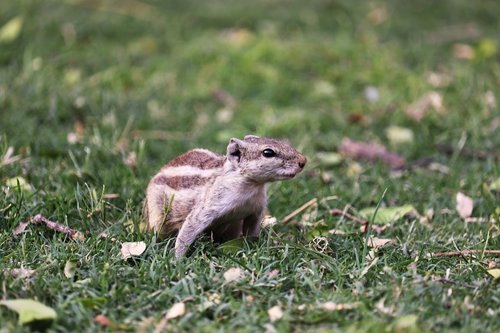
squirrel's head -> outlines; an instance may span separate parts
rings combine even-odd
[[[231,165],[233,170],[237,170],[243,175],[250,180],[259,183],[264,183],[279,180],[289,179],[301,172],[307,162],[307,158],[299,152],[286,141],[260,137],[251,135],[246,135],[243,140],[232,138],[227,148],[227,158]]]

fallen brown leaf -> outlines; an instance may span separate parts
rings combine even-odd
[[[272,271],[268,273],[268,278],[271,278],[278,275],[280,271],[278,270],[280,269],[276,269],[272,270]]]
[[[459,214],[461,218],[465,219],[470,217],[472,215],[473,207],[473,202],[472,198],[469,197],[460,192],[459,191],[456,195],[456,209]]]
[[[458,43],[453,45],[453,54],[455,58],[463,60],[471,60],[474,58],[475,54],[474,50],[470,45]]]
[[[29,221],[25,221],[27,222],[20,222],[16,228],[15,229],[13,233],[16,236],[24,232],[25,232],[25,230],[29,224]]]
[[[105,315],[99,314],[94,318],[94,322],[95,322],[100,325],[104,327],[106,327],[110,325],[110,321]]]
[[[274,322],[282,318],[283,316],[283,311],[282,311],[280,306],[277,305],[272,307],[267,311],[271,322]]]
[[[142,254],[145,250],[146,246],[145,242],[141,241],[139,242],[128,242],[122,243],[121,251],[121,255],[123,259],[127,259],[133,256],[138,256]]]
[[[18,268],[10,270],[10,275],[14,278],[21,278],[19,279],[29,278],[35,275],[36,273],[36,271],[32,269]]]
[[[348,310],[356,308],[360,306],[360,303],[343,303],[339,304],[331,301],[329,301],[322,304],[321,305],[322,308],[327,311],[332,312],[337,311]]]
[[[154,333],[159,333],[164,332],[167,326],[168,320],[184,316],[186,312],[186,308],[184,303],[183,302],[179,302],[177,303],[176,303],[168,310],[166,314],[155,328]]]
[[[186,308],[184,303],[182,302],[177,302],[179,303],[175,303],[168,311],[166,315],[167,320],[168,319],[172,319],[180,317],[185,315],[186,311]]]
[[[262,228],[266,228],[277,223],[277,218],[271,215],[265,215],[261,222],[261,226]]]
[[[368,246],[374,248],[380,248],[384,246],[393,242],[395,241],[392,239],[385,239],[374,237],[370,237],[368,240]]]
[[[405,159],[398,155],[389,151],[382,145],[375,143],[371,143],[354,141],[348,138],[344,138],[341,143],[339,150],[341,154],[357,160],[366,160],[372,162],[379,160],[393,169],[400,169],[404,167],[406,163]]]
[[[218,89],[212,92],[212,96],[215,100],[223,105],[227,108],[232,109],[237,105],[237,102],[235,98],[227,91],[223,89]]]
[[[492,269],[488,269],[487,271],[489,275],[490,274],[495,280],[499,278],[500,278],[500,269],[496,268]]]
[[[244,275],[244,271],[242,269],[233,267],[234,268],[230,268],[223,274],[224,278],[224,279],[227,283],[232,282],[237,282],[243,279]]]
[[[435,91],[431,91],[423,96],[413,103],[407,107],[406,112],[407,116],[419,122],[429,111],[434,110],[439,113],[444,113],[444,108],[442,102],[442,95]]]

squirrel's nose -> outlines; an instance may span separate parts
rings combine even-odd
[[[299,159],[298,164],[301,169],[305,167],[303,166],[305,166],[307,162],[307,158],[305,156],[301,156]]]

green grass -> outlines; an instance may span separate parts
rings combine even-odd
[[[2,4],[0,27],[17,15],[24,19],[21,32],[13,41],[0,43],[0,294],[2,299],[32,298],[54,308],[59,315],[48,331],[98,331],[94,317],[101,313],[117,324],[109,330],[152,331],[173,303],[184,301],[188,313],[167,323],[170,331],[296,331],[399,332],[422,331],[491,332],[500,330],[500,294],[497,282],[486,271],[495,257],[484,255],[430,258],[428,253],[469,249],[500,249],[498,217],[499,194],[484,188],[500,176],[500,163],[491,154],[485,159],[439,153],[436,144],[499,153],[500,27],[498,1],[373,1],[369,2],[333,1],[231,1],[13,1]],[[307,170],[296,180],[271,185],[269,208],[278,221],[311,198],[319,198],[318,208],[285,223],[264,230],[259,240],[244,243],[238,252],[228,253],[204,239],[197,241],[190,256],[176,263],[172,256],[173,240],[157,242],[153,235],[139,231],[142,201],[148,180],[166,161],[195,146],[223,152],[229,138],[250,134],[287,138],[310,158]],[[365,258],[366,240],[355,222],[330,216],[330,209],[352,205],[356,210],[377,205],[387,187],[381,208],[412,204],[422,216],[430,208],[435,212],[428,228],[411,217],[393,222],[380,237],[395,240],[375,253],[379,260],[360,278],[361,271],[371,262]],[[396,175],[380,164],[361,163],[361,173],[350,176],[354,163],[348,159],[335,166],[326,166],[316,157],[318,152],[335,152],[344,136],[357,140],[381,142],[411,161],[429,157],[450,168],[448,174],[417,168]],[[17,224],[39,213],[85,233],[86,240],[79,243],[39,226],[32,226],[17,238],[12,233]],[[406,117],[406,107],[433,89],[442,95],[445,114],[430,112],[420,123]],[[460,191],[475,199],[474,215],[486,222],[465,224],[455,211],[455,194]],[[413,130],[415,142],[392,148],[384,132],[392,124]],[[120,257],[120,243],[141,240],[148,244],[145,254],[125,262]],[[0,305],[0,332],[23,332],[31,328],[18,326],[16,314]],[[226,283],[222,275],[233,266],[246,271],[243,281]],[[474,59],[457,59],[452,51],[457,43],[470,45]],[[434,87],[426,80],[430,72],[445,74],[451,81],[443,87]],[[225,90],[238,102],[230,108],[214,98],[214,91]],[[11,268],[33,268],[37,274],[29,279],[12,278]],[[321,306],[326,302],[356,305],[353,309],[329,312]],[[381,98],[372,104],[363,97],[366,86],[376,86]],[[283,318],[271,324],[267,310],[278,304],[284,312]],[[5,183],[21,176],[33,187],[25,191]],[[77,262],[74,278],[67,278],[63,271],[67,261]],[[18,161],[1,163],[10,146]],[[320,230],[343,230],[345,235],[320,234]],[[77,133],[77,142],[69,143],[67,133]],[[497,97],[496,105],[487,102],[486,93]],[[102,196],[111,192],[119,195],[112,200]],[[110,238],[97,237],[106,230]],[[335,195],[338,200],[320,200]],[[440,283],[434,276],[449,279]]]

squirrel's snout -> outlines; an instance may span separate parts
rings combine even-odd
[[[307,158],[305,156],[302,155],[299,157],[298,164],[301,169],[303,169],[307,162]]]

